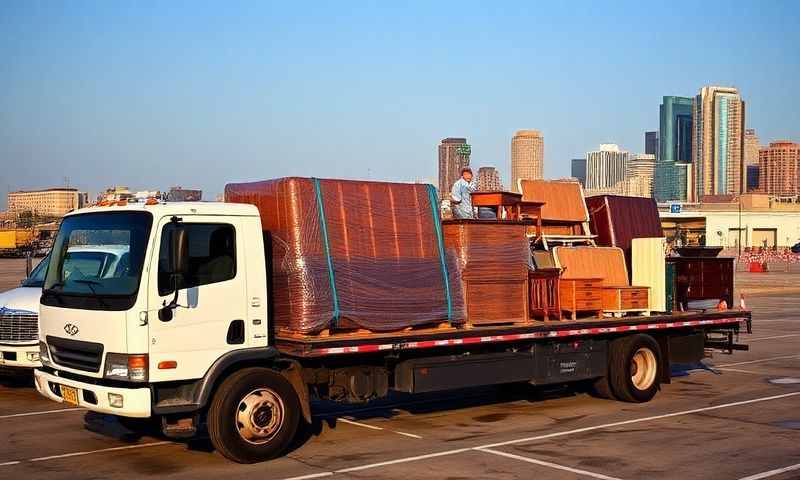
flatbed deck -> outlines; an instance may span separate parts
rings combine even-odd
[[[285,355],[305,358],[331,355],[381,352],[500,342],[511,342],[537,339],[575,337],[612,334],[625,332],[691,328],[696,327],[718,327],[738,330],[743,321],[750,332],[751,311],[742,309],[732,309],[721,311],[693,311],[645,316],[611,317],[598,317],[559,321],[547,321],[533,320],[525,324],[465,327],[448,327],[396,332],[359,332],[325,336],[276,335],[276,346]]]

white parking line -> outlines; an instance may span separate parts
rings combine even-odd
[[[338,418],[338,421],[345,423],[370,429],[382,431],[386,431],[413,438],[419,439],[424,438],[418,435],[405,432],[388,429],[385,428],[358,422],[344,418]]]
[[[712,367],[717,368],[736,366],[748,364],[768,362],[771,361],[783,359],[788,359],[800,357],[800,354],[795,354],[793,355],[787,355],[767,358],[755,360],[740,362],[724,364],[712,366]]]
[[[41,415],[59,413],[65,412],[80,411],[87,410],[84,408],[68,408],[51,410],[43,411],[32,412],[13,414],[4,415],[0,416],[0,419],[15,418],[21,417]]]
[[[765,373],[755,372],[752,371],[733,368],[721,367],[723,368],[716,367],[715,370],[727,371],[757,375],[766,375]]]
[[[386,461],[323,472],[288,478],[283,480],[306,480],[331,476],[335,474],[366,470],[385,466],[418,461],[433,458],[452,455],[470,451],[491,449],[503,446],[549,439],[597,430],[681,416],[756,403],[793,397],[800,395],[800,391],[717,405],[628,420],[565,431],[517,439],[496,443],[456,449],[409,457],[404,457]]]
[[[747,339],[748,341],[749,342],[765,340],[779,339],[783,338],[787,338],[800,336],[800,333],[796,333],[794,334],[788,334],[771,336],[754,338]]]
[[[0,463],[0,467],[15,465],[23,463],[40,462],[59,459],[103,453],[159,446],[172,444],[173,445],[179,445],[174,442],[168,441],[160,441],[158,442],[154,442],[142,444],[128,445],[88,451],[75,452],[63,454],[19,460]]]
[[[765,472],[741,478],[740,480],[758,480],[771,477],[780,474],[797,470],[800,470],[800,464],[796,464],[790,466],[772,470]]]
[[[548,467],[598,479],[605,480],[621,480],[621,479],[600,474],[553,463],[522,456],[495,450],[483,448],[478,448],[477,451],[493,454],[525,462]]]

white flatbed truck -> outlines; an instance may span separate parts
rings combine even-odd
[[[139,419],[158,420],[165,436],[189,437],[205,426],[213,444],[226,458],[243,463],[262,461],[284,454],[302,422],[311,422],[311,398],[359,403],[383,397],[391,390],[412,393],[521,382],[539,385],[584,382],[602,396],[630,402],[648,402],[670,378],[670,364],[699,362],[708,347],[731,350],[747,348],[734,343],[741,329],[750,330],[750,312],[742,308],[639,317],[605,318],[558,322],[536,322],[523,326],[502,326],[322,337],[312,340],[277,336],[271,327],[270,276],[271,254],[256,206],[224,203],[150,203],[84,208],[65,217],[55,242],[43,289],[40,308],[40,358],[43,365],[35,371],[36,389],[47,398],[118,416],[127,426]],[[78,267],[67,275],[62,271],[65,256],[86,242],[121,245],[127,253],[112,274],[101,277]],[[185,275],[193,261],[191,280]]]

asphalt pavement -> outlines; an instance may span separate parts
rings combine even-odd
[[[633,404],[602,400],[568,390],[539,390],[527,387],[486,388],[424,396],[398,396],[376,404],[349,406],[317,404],[314,429],[298,439],[296,448],[284,458],[253,465],[236,465],[223,458],[202,438],[183,443],[130,433],[112,417],[66,407],[40,398],[26,375],[0,379],[0,477],[15,478],[79,479],[148,477],[171,478],[281,479],[346,478],[393,479],[560,479],[583,478],[616,479],[800,479],[800,348],[800,296],[795,294],[753,295],[746,300],[754,312],[754,333],[740,338],[751,350],[706,359],[706,368],[681,372],[648,404]]]

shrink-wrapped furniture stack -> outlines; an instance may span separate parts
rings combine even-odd
[[[226,185],[225,196],[227,202],[248,203],[258,206],[265,235],[271,244],[266,249],[271,258],[273,321],[277,332],[284,334],[315,335],[355,329],[390,331],[436,324],[443,322],[453,325],[464,322],[461,283],[455,259],[445,251],[436,192],[431,185],[300,178],[283,178],[258,182]]]

